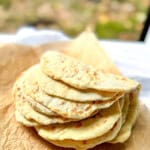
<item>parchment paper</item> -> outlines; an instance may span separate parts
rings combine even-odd
[[[11,89],[14,82],[21,72],[28,68],[30,66],[38,62],[39,60],[39,56],[47,49],[55,49],[55,48],[64,50],[67,43],[54,43],[50,44],[44,45],[34,48],[25,46],[10,44],[4,45],[0,45],[0,150],[66,150],[55,146],[41,139],[36,133],[34,129],[26,127],[16,122],[14,115],[14,101],[11,95]],[[113,145],[111,144],[106,144],[100,145],[94,148],[96,150],[150,150],[150,144],[149,140],[150,136],[150,113],[145,106],[141,105],[140,108],[140,114],[138,118],[137,122],[133,130],[132,136],[130,138],[126,143]]]

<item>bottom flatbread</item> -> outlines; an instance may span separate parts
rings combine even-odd
[[[111,130],[102,136],[98,137],[93,139],[80,141],[74,140],[50,140],[46,137],[44,137],[44,139],[58,146],[65,147],[70,148],[68,147],[74,148],[78,150],[85,150],[89,148],[92,148],[99,144],[112,140],[118,133],[120,130],[122,124],[122,120],[121,117]]]

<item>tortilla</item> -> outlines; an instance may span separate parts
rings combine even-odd
[[[92,148],[99,144],[101,144],[105,142],[107,142],[111,140],[117,135],[120,130],[122,122],[121,124],[121,117],[116,124],[115,124],[111,130],[102,136],[99,136],[99,137],[88,140],[78,141],[80,140],[49,140],[48,137],[42,137],[46,140],[58,146],[69,148],[74,148],[78,150],[86,150],[90,148]]]
[[[39,112],[41,112],[46,115],[51,116],[57,116],[59,115],[49,109],[45,107],[39,103],[38,104],[35,100],[28,96],[24,94],[24,92],[21,86],[20,87],[20,82],[22,82],[22,77],[24,76],[20,76],[16,82],[15,83],[13,87],[12,94],[15,99],[19,96],[21,97],[25,97],[23,98],[30,103],[31,107],[34,107],[32,108]]]
[[[1,95],[0,97],[1,107],[0,111],[1,111],[0,115],[1,121],[0,129],[1,137],[0,144],[1,149],[30,149],[34,150],[41,149],[48,150],[61,149],[61,150],[64,148],[56,147],[40,138],[32,128],[29,128],[25,127],[16,121],[13,114],[14,114],[14,101],[11,96],[10,91],[13,84],[13,82],[20,73],[24,70],[31,66],[31,64],[36,63],[39,56],[40,55],[33,55],[33,50],[34,50],[34,54],[38,53],[38,49],[28,50],[28,48],[24,49],[24,48],[16,45],[15,49],[8,45],[5,45],[1,50],[1,57],[0,61],[2,65],[0,65],[1,71],[2,81],[0,85],[1,89],[0,91]],[[145,149],[145,150],[149,149],[150,145],[149,138],[150,133],[149,126],[149,113],[146,107],[142,106],[141,107],[140,112],[140,116],[138,117],[138,121],[134,129],[131,137],[128,141],[123,144],[103,144],[95,148],[96,150],[103,149],[111,149],[115,150],[122,149],[130,149],[134,150]],[[65,49],[66,48],[64,43],[57,43],[53,45],[55,45]],[[100,61],[104,62],[106,58],[104,56],[102,60],[97,58],[95,61],[98,65]],[[81,46],[86,44],[86,45],[92,41],[88,41],[83,43]],[[93,47],[91,48],[92,52],[90,53],[94,53],[95,48]],[[90,54],[89,57],[89,64],[91,60],[92,59]],[[114,70],[113,66],[110,70],[110,71]],[[80,51],[80,55],[82,55],[82,51]],[[19,50],[23,48],[23,51]],[[143,137],[145,138],[141,138],[141,134]],[[86,145],[86,141],[82,141],[85,143]],[[3,63],[3,59],[4,61],[6,63]],[[106,70],[108,66],[106,65]],[[68,41],[67,44],[68,46]],[[11,76],[10,74],[11,71]],[[136,145],[135,143],[136,140]]]
[[[25,98],[23,93],[22,95],[22,91],[20,87],[19,89],[19,86],[18,81],[16,85],[15,85],[17,89],[16,90],[15,94],[16,104],[16,110],[22,114],[24,117],[24,121],[23,118],[19,119],[16,120],[18,120],[24,124],[30,126],[43,125],[47,125],[57,123],[64,123],[72,121],[73,120],[71,120],[64,118],[60,117],[60,116],[58,117],[53,115],[49,116],[42,114],[34,110],[31,106],[26,99],[26,96]],[[30,121],[27,122],[27,120],[32,120],[33,120],[33,121],[34,123],[30,122]],[[16,119],[18,115],[19,117],[18,112],[16,117]],[[38,124],[34,124],[36,121],[37,123]],[[25,120],[26,118],[26,122]]]
[[[109,131],[114,125],[117,122],[121,115],[119,102],[116,102],[110,107],[106,109],[102,110],[96,115],[90,118],[76,122],[64,124],[60,124],[48,126],[44,126],[36,127],[36,129],[39,135],[43,137],[46,137],[51,140],[68,140],[66,139],[75,140],[86,140],[98,137],[103,135]]]
[[[116,74],[121,74],[112,61],[106,53],[101,46],[100,42],[98,40],[93,33],[89,31],[84,31],[86,32],[81,33],[77,38],[70,43],[64,51],[66,54],[76,58],[77,59],[91,65],[96,68],[99,68],[106,72],[110,72]],[[123,117],[124,123],[126,121],[126,117],[128,112],[129,106],[128,106],[130,102],[126,100],[125,101],[125,105],[127,105],[127,107],[123,108],[127,110],[123,110]],[[129,128],[132,128],[133,124],[132,126],[131,123]],[[96,63],[99,61],[101,63]],[[86,43],[87,44],[82,44],[82,43]],[[134,108],[137,109],[139,108]],[[126,95],[128,95],[127,93]],[[134,142],[133,143],[134,145]]]
[[[120,107],[121,111],[124,107],[125,103],[124,96],[122,98],[121,97],[119,101]]]
[[[27,119],[25,120],[33,120],[33,121],[38,123],[40,125],[46,125],[58,123],[64,123],[72,121],[73,120],[69,119],[63,118],[57,115],[58,116],[48,116],[38,112],[33,109],[26,99],[22,93],[22,90],[21,90],[17,88],[18,90],[17,89],[15,94],[16,106],[16,110],[20,112],[21,112],[21,113],[24,117],[25,118]],[[23,123],[25,124],[24,122],[26,121],[22,120]],[[18,83],[17,85],[14,86],[18,87]],[[19,121],[21,122],[21,118]],[[31,123],[30,127],[32,125]],[[28,100],[28,97],[27,98]],[[16,117],[17,119],[17,116]],[[33,125],[34,127],[34,124]]]
[[[138,99],[139,89],[136,90],[130,93],[129,99],[130,101],[129,108],[127,116],[125,123],[121,129],[117,137],[112,141],[110,142],[113,143],[122,143],[124,142],[130,137],[133,126],[135,123],[136,119],[138,115],[138,105],[139,107]]]
[[[16,110],[17,110],[23,114],[25,118],[29,120],[33,120],[41,125],[48,125],[58,123],[63,123],[68,122],[73,120],[64,119],[66,118],[56,117],[51,117],[41,114],[37,112],[33,109],[32,108],[27,101],[23,100],[18,100],[16,103]]]
[[[33,120],[29,120],[24,117],[21,113],[21,111],[20,113],[17,109],[15,112],[16,120],[26,126],[30,127],[39,125],[41,125]]]
[[[52,117],[53,116],[54,117],[55,115],[55,117],[59,115],[57,114],[54,112],[53,112],[49,109],[36,101],[29,97],[26,99],[33,109],[38,112],[45,115]]]
[[[73,101],[85,102],[89,101],[99,101],[110,100],[117,96],[116,95],[120,96],[123,93],[109,92],[102,91],[90,90],[82,90],[76,89],[72,87],[67,85],[64,83],[60,81],[55,80],[50,77],[49,77],[45,74],[39,69],[37,64],[37,69],[35,69],[37,73],[38,83],[41,89],[46,93],[50,95],[56,96]],[[53,88],[54,87],[56,88]]]
[[[29,96],[30,97],[56,113],[65,118],[67,118],[75,120],[79,120],[84,119],[88,117],[92,116],[98,112],[99,110],[110,107],[114,102],[118,100],[121,96],[119,98],[117,94],[116,96],[117,97],[109,101],[105,101],[89,102],[85,103],[80,102],[68,101],[68,100],[53,96],[49,95],[48,95],[42,91],[38,85],[37,80],[40,79],[35,77],[38,73],[36,69],[37,66],[33,67],[35,66],[32,67],[24,73],[23,77],[24,79],[20,80],[24,83],[22,85],[20,81],[20,87],[22,87],[22,91],[24,91],[24,94]]]
[[[42,137],[46,139],[44,140],[46,140],[58,146],[65,147],[69,148],[68,147],[74,148],[78,150],[84,150],[95,147],[96,145],[101,144],[105,142],[108,142],[115,138],[115,140],[118,133],[119,133],[122,126],[122,122],[123,123],[121,119],[120,120],[119,124],[118,122],[116,126],[111,129],[111,131],[110,131],[104,135],[100,137],[98,137],[94,139],[86,140],[82,141],[68,140],[50,140],[46,138],[44,137]],[[122,106],[123,112],[125,112],[124,109],[126,108],[126,101],[121,101],[120,101]],[[126,100],[128,97],[129,96],[126,96]],[[124,113],[121,114],[124,116]],[[125,102],[124,104],[123,102],[124,102]]]
[[[139,84],[139,83],[135,81],[121,76],[103,72],[91,66],[81,62],[73,58],[58,52],[53,51],[49,51],[45,53],[44,53],[42,57],[41,56],[40,66],[41,70],[46,74],[52,78],[66,83],[67,84],[76,88],[83,89],[93,89],[101,91],[120,92],[127,92],[136,89],[136,88]]]

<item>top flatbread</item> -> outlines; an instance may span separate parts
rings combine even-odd
[[[55,80],[50,77],[49,77],[43,73],[39,68],[38,70],[39,65],[37,65],[36,69],[38,81],[38,83],[41,89],[48,94],[55,96],[56,96],[67,99],[73,101],[77,101],[81,102],[88,101],[104,101],[112,99],[118,95],[118,96],[122,95],[122,93],[110,92],[99,91],[93,90],[82,90],[76,89],[60,81]],[[56,88],[53,88],[54,87]]]
[[[99,70],[94,69],[94,67],[92,67],[81,62],[80,62],[73,58],[65,55],[61,53],[52,51],[47,51],[41,58],[40,65],[43,72],[54,79],[60,80],[71,86],[81,89],[93,89],[103,91],[108,91],[117,92],[126,91],[124,92],[130,91],[136,88],[139,84],[138,82],[125,78],[124,77],[108,73],[105,73]]]

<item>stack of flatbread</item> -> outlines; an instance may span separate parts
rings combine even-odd
[[[33,66],[24,72],[23,72],[14,85],[13,90],[13,95],[16,101],[16,111],[15,113],[17,121],[25,125],[25,126],[34,127],[39,135],[46,140],[58,146],[74,148],[80,150],[91,148],[104,142],[111,143],[125,142],[130,136],[132,127],[134,124],[137,116],[138,100],[138,96],[140,88],[140,84],[133,80],[109,72],[104,69],[104,62],[102,67],[96,67],[87,63],[83,60],[76,59],[68,55],[54,51],[47,51],[41,56],[40,63]]]

